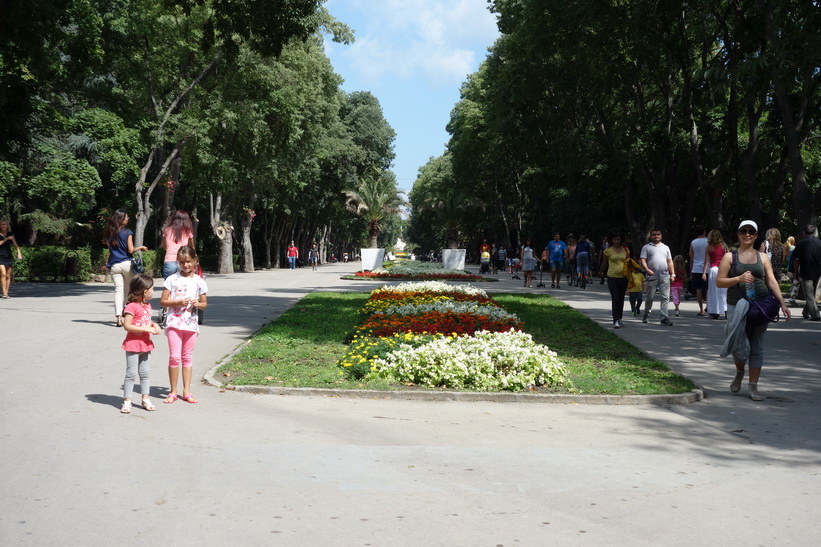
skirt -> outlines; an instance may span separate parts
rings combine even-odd
[[[718,270],[718,266],[708,268],[708,288],[706,313],[714,315],[721,315],[727,312],[727,288],[718,288],[716,284]]]

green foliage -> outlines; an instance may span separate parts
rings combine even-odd
[[[41,202],[49,204],[49,209],[54,215],[65,218],[72,217],[82,217],[90,211],[94,205],[95,190],[102,185],[97,171],[84,160],[78,160],[63,152],[51,146],[43,145],[39,148],[47,162],[41,172],[29,179],[27,186],[28,196]]]
[[[76,257],[77,273],[67,279],[72,282],[89,282],[94,274],[103,274],[108,251],[85,247],[79,248],[73,248],[58,246],[39,246],[37,247],[23,247],[23,260],[14,262],[14,277],[17,281],[40,282],[65,281],[67,259]],[[160,250],[142,252],[143,263],[146,269],[146,274],[154,276],[161,276],[161,261],[164,251]]]

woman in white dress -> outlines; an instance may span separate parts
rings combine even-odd
[[[719,267],[722,258],[729,250],[719,230],[713,228],[708,235],[708,243],[705,254],[705,271],[702,278],[708,282],[707,306],[706,304],[707,312],[713,319],[718,319],[722,316],[726,316],[727,310],[727,289],[717,287],[716,281]]]
[[[524,286],[528,287],[532,287],[534,272],[536,261],[532,244],[529,238],[521,249],[522,267],[524,274]]]

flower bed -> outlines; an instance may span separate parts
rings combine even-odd
[[[569,385],[566,371],[554,352],[534,342],[528,334],[521,332],[522,323],[516,316],[503,309],[482,290],[466,286],[454,286],[439,282],[406,283],[373,291],[370,299],[359,312],[367,317],[355,330],[349,350],[339,363],[347,375],[356,378],[373,375],[408,384],[432,387],[490,391],[497,390],[519,391],[537,386]]]
[[[377,268],[373,270],[364,272],[360,271],[355,273],[354,276],[364,278],[409,279],[443,279],[466,280],[477,280],[482,279],[482,276],[468,273],[462,270],[444,269],[441,263],[434,263],[414,261],[400,261],[389,264],[384,268]]]

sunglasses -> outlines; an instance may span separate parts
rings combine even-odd
[[[755,235],[758,233],[754,230],[746,230],[742,229],[737,232],[741,235]]]

